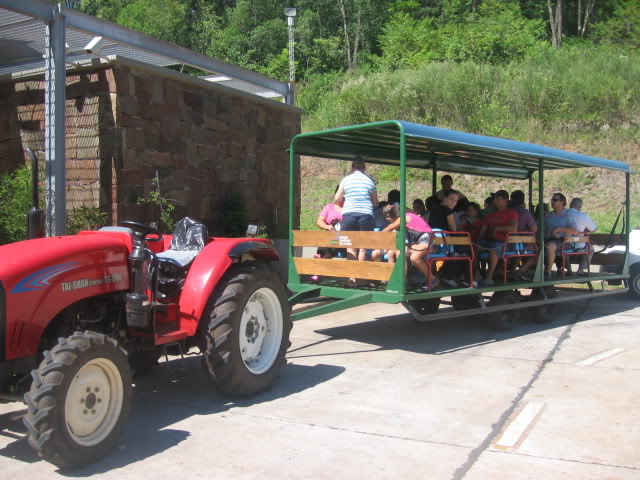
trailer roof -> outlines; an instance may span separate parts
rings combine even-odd
[[[297,154],[345,160],[351,160],[358,154],[370,163],[400,165],[400,145],[402,134],[406,139],[406,167],[419,168],[432,168],[435,164],[439,170],[459,173],[520,179],[525,179],[539,167],[539,160],[543,161],[544,170],[570,168],[595,167],[626,172],[630,172],[629,166],[622,162],[593,157],[534,144],[468,133],[403,121],[389,120],[385,121],[300,134],[293,138],[291,145]]]

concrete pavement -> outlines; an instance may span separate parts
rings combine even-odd
[[[4,480],[40,477],[153,478],[311,478],[542,479],[636,479],[640,477],[640,356],[636,341],[640,333],[640,304],[616,295],[588,305],[584,302],[562,304],[553,324],[539,325],[528,322],[525,314],[512,332],[491,333],[477,316],[416,325],[401,306],[369,305],[295,323],[288,362],[272,391],[248,400],[232,401],[217,393],[205,378],[197,357],[188,357],[186,373],[171,372],[163,365],[137,383],[130,422],[119,448],[103,461],[81,470],[65,473],[38,459],[25,442],[20,416],[23,406],[15,404],[0,405],[0,468]]]

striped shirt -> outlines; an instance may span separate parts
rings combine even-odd
[[[345,201],[342,214],[356,213],[373,215],[372,193],[376,191],[376,186],[375,182],[371,177],[360,171],[357,170],[343,178],[340,184],[343,188]]]
[[[545,238],[550,238],[549,230],[553,228],[576,228],[576,224],[574,218],[570,215],[569,210],[564,209],[558,214],[552,210],[546,214],[544,218],[545,230]],[[565,236],[565,233],[558,233],[557,237],[561,238]]]

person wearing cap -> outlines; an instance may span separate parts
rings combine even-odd
[[[588,214],[582,212],[583,200],[577,197],[571,200],[568,211],[569,214],[573,219],[576,225],[576,229],[578,233],[591,233],[597,231],[597,225]],[[587,260],[584,256],[580,256],[580,262],[577,274],[583,276],[589,275],[586,270],[587,264]],[[579,249],[586,247],[586,243],[576,243],[574,248]],[[589,253],[590,258],[593,254],[593,249],[592,246]]]
[[[504,190],[498,190],[494,195],[494,205],[495,211],[487,215],[483,220],[483,225],[480,231],[480,240],[479,244],[481,247],[489,250],[489,259],[487,273],[482,285],[493,285],[494,282],[492,278],[498,263],[503,254],[507,233],[516,231],[518,227],[518,214],[513,210],[508,208],[509,198],[508,192]]]

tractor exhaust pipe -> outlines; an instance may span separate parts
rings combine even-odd
[[[32,184],[32,207],[29,211],[27,217],[27,227],[28,239],[42,238],[45,237],[45,216],[44,211],[39,208],[39,201],[38,182],[39,178],[38,171],[38,161],[36,156],[30,148],[27,148],[26,151],[30,158],[31,162]]]

